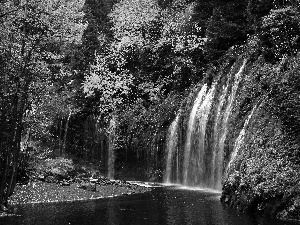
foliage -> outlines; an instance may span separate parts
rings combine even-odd
[[[35,162],[32,162],[33,165],[31,166],[35,173],[39,175],[58,175],[66,177],[67,175],[73,171],[75,167],[72,160],[67,159],[63,158],[55,158],[53,159],[49,158],[45,160],[39,160]]]
[[[274,114],[281,120],[285,130],[288,134],[294,136],[292,137],[297,137],[300,131],[299,129],[300,121],[299,114],[300,110],[299,99],[299,84],[300,80],[298,70],[299,72],[299,54],[295,57],[291,57],[286,59],[282,61],[280,69],[280,73],[275,73],[276,80],[273,80],[269,85],[269,97],[271,101],[270,107]]]
[[[299,37],[300,27],[300,16],[298,8],[287,7],[287,8],[276,9],[271,11],[269,15],[265,16],[262,21],[261,32],[261,40],[263,49],[262,50],[266,58],[270,61],[274,60],[278,60],[285,55],[294,55],[298,52],[300,45]]]
[[[253,61],[247,65],[248,67],[240,89],[241,93],[238,98],[239,102],[239,113],[235,118],[240,118],[242,113],[241,110],[248,112],[256,105],[257,106],[248,125],[245,129],[244,141],[241,143],[240,150],[233,163],[235,166],[236,171],[230,174],[225,178],[223,189],[225,200],[245,211],[252,210],[261,212],[272,213],[275,217],[279,211],[282,218],[287,218],[287,215],[298,218],[294,213],[298,206],[297,199],[300,193],[295,193],[293,190],[298,188],[300,178],[299,175],[299,157],[300,153],[299,134],[299,84],[299,72],[298,64],[299,56],[286,56],[276,63],[267,62],[262,55],[257,58],[257,55],[252,58]]]
[[[1,61],[0,76],[1,83],[0,96],[1,105],[0,118],[3,129],[1,130],[0,141],[1,147],[0,158],[1,162],[0,173],[1,178],[0,187],[0,206],[4,203],[13,190],[16,182],[16,178],[21,138],[24,125],[25,114],[31,110],[36,111],[36,108],[30,108],[36,102],[37,98],[42,99],[41,92],[46,85],[51,85],[63,74],[68,71],[67,67],[63,67],[64,58],[68,53],[67,48],[73,45],[80,43],[82,32],[85,26],[81,21],[83,15],[80,9],[82,6],[82,1],[39,1],[31,0],[18,2],[12,1],[5,1],[0,3],[1,9],[0,34],[0,57]],[[10,165],[12,173],[8,176]]]
[[[0,176],[5,178],[0,181],[0,189],[4,190],[12,180],[7,179],[10,165],[15,169],[20,150],[21,135],[26,133],[41,143],[54,143],[50,148],[65,146],[69,142],[69,152],[83,157],[89,154],[87,148],[95,148],[91,154],[96,156],[97,142],[101,142],[101,151],[107,147],[108,121],[113,117],[117,118],[115,145],[119,159],[129,158],[136,164],[136,159],[155,170],[161,169],[157,157],[163,151],[166,130],[180,107],[183,97],[193,84],[210,81],[214,78],[209,71],[214,71],[215,66],[233,52],[237,54],[245,53],[256,59],[259,54],[263,56],[249,75],[245,78],[240,108],[244,116],[259,95],[267,96],[269,103],[269,112],[283,123],[284,131],[295,137],[299,131],[298,86],[299,80],[297,74],[298,66],[299,32],[299,8],[295,1],[249,0],[238,1],[204,0],[120,0],[86,0],[49,0],[45,1],[30,0],[26,1],[0,1],[0,120],[2,127],[0,134]],[[255,161],[248,161],[251,167],[266,168],[267,161],[255,166]],[[279,168],[276,160],[271,162],[268,168],[274,171]],[[259,188],[270,184],[258,182],[254,184]],[[294,65],[285,63],[289,57],[293,57]],[[293,160],[299,155],[296,149]],[[226,72],[220,80],[226,80]],[[3,198],[0,190],[0,204]],[[85,143],[94,138],[93,143]],[[272,177],[271,173],[263,175]]]
[[[259,1],[251,0],[226,2],[222,1],[190,1],[178,0],[165,2],[152,0],[134,1],[123,0],[115,4],[107,17],[110,21],[111,30],[106,32],[110,37],[100,34],[99,38],[105,37],[105,45],[95,51],[95,62],[91,63],[89,68],[85,74],[84,92],[89,97],[85,100],[94,102],[92,111],[104,116],[109,118],[116,113],[119,119],[117,133],[117,149],[148,149],[146,155],[153,154],[150,143],[155,142],[163,137],[170,121],[170,116],[161,112],[169,107],[164,105],[170,96],[182,93],[190,88],[192,84],[203,81],[207,68],[227,55],[228,50],[232,52],[239,51],[237,55],[246,50],[250,54],[260,54],[267,51],[265,38],[279,42],[285,38],[283,31],[270,32],[269,28],[278,26],[279,30],[297,23],[296,8],[290,7],[295,16],[290,13],[282,13],[290,16],[277,16],[278,12],[286,11],[273,1]],[[241,107],[246,114],[252,100],[261,94],[265,94],[272,88],[268,87],[268,82],[274,82],[278,77],[272,75],[269,69],[270,64],[265,64],[258,73],[252,75],[259,81],[250,80],[247,88],[249,95]],[[170,114],[173,115],[177,108],[170,107]],[[286,44],[282,49],[287,52]],[[278,51],[271,48],[270,52]],[[157,128],[164,124],[162,129]]]
[[[251,32],[248,27],[246,9],[246,5],[245,1],[241,1],[237,2],[229,2],[225,4],[216,4],[212,13],[211,17],[207,19],[206,26],[207,26],[205,35],[207,38],[207,42],[205,48],[207,56],[209,60],[216,60],[222,56],[229,48],[235,45],[240,45],[244,43],[247,38],[247,34]]]
[[[133,78],[127,70],[122,70],[122,62],[117,62],[118,67],[115,72],[110,71],[109,66],[110,62],[109,61],[111,56],[108,57],[96,55],[96,61],[94,65],[91,65],[90,70],[86,77],[84,85],[84,92],[89,96],[93,95],[95,92],[99,97],[98,101],[100,102],[100,112],[105,115],[115,111],[118,107],[122,107],[124,100],[129,93],[132,85],[133,85]]]
[[[175,117],[177,112],[179,109],[183,97],[174,93],[170,93],[166,99],[148,108],[143,107],[138,101],[134,106],[128,107],[118,116],[119,124],[116,133],[117,134],[116,147],[117,161],[116,165],[121,166],[127,169],[134,168],[139,168],[148,173],[145,173],[143,178],[147,178],[148,175],[154,171],[164,170],[162,168],[164,157],[166,132],[167,132],[169,125]]]
[[[140,1],[136,0],[132,1],[124,0],[119,3],[115,4],[113,10],[109,16],[113,24],[112,30],[114,33],[114,38],[119,41],[118,46],[119,48],[133,46],[137,48],[146,46],[151,45],[151,38],[155,38],[155,33],[158,33],[157,28],[159,28],[159,17],[160,11],[159,7],[155,1],[151,0],[144,0]]]

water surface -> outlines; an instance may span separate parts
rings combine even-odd
[[[19,211],[20,216],[0,218],[0,225],[8,224],[12,225],[21,224],[31,225],[38,224],[47,225],[53,224],[58,225],[62,224],[85,225],[102,224],[119,225],[165,225],[197,225],[251,225],[264,224],[269,225],[296,224],[280,221],[272,221],[266,218],[258,218],[253,215],[244,214],[234,210],[223,207],[219,200],[221,193],[201,190],[185,189],[171,186],[169,187],[155,187],[151,192],[140,194],[104,199],[82,201],[53,203],[31,204],[20,206]]]

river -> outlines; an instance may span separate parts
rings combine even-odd
[[[245,225],[269,224],[271,225],[296,224],[280,221],[276,221],[247,214],[242,213],[224,206],[219,202],[220,194],[221,193],[207,190],[195,189],[188,189],[176,186],[166,186],[162,187],[153,187],[152,191],[146,193],[103,199],[68,202],[31,204],[21,205],[18,210],[19,216],[4,217],[0,218],[0,225],[7,225],[5,224],[14,225],[20,224],[33,225],[37,224],[46,225],[58,225],[62,224],[83,225],[103,224],[116,225],[178,225]]]

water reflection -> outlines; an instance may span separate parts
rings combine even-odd
[[[219,200],[220,194],[201,190],[185,190],[174,187],[159,187],[148,193],[114,198],[85,201],[81,201],[60,203],[36,204],[23,206],[19,208],[20,217],[0,218],[0,225],[8,224],[13,225],[19,224],[30,225],[38,224],[47,225],[53,224],[58,225],[62,224],[85,225],[101,224],[118,225],[166,225],[234,225],[241,224],[246,225],[269,224],[271,225],[294,224],[280,221],[271,221],[264,218],[258,218],[252,215],[243,214],[234,210],[229,209],[222,206]]]
[[[116,225],[121,224],[118,221],[118,216],[116,210],[117,205],[116,205],[115,201],[117,201],[113,198],[112,198],[108,200],[107,206],[108,214],[107,212],[108,218],[108,224],[111,224]]]

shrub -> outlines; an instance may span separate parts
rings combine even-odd
[[[272,10],[268,15],[264,17],[262,21],[261,32],[261,37],[262,50],[265,57],[268,61],[276,61],[280,59],[284,55],[293,55],[297,53],[300,46],[300,41],[299,37],[300,29],[300,16],[299,11],[295,8],[292,7],[282,8],[283,9]]]

